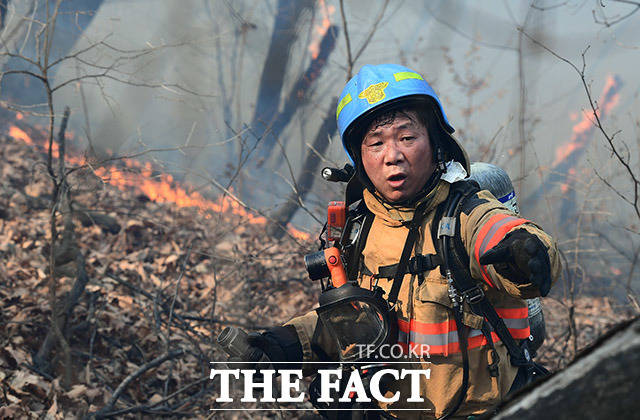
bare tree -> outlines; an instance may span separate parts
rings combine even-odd
[[[93,170],[106,163],[125,158],[124,156],[110,157],[100,160],[93,156],[84,164],[68,168],[66,162],[66,131],[71,111],[66,107],[62,116],[56,114],[56,93],[66,86],[93,81],[97,83],[106,79],[132,86],[150,88],[169,88],[195,95],[201,94],[177,84],[139,80],[126,68],[128,64],[169,46],[162,46],[131,50],[121,49],[107,42],[108,37],[88,44],[59,57],[54,56],[56,24],[60,17],[62,0],[52,1],[46,0],[43,5],[36,1],[28,11],[32,14],[38,6],[45,7],[44,20],[31,19],[28,15],[22,18],[29,22],[29,29],[22,32],[26,42],[33,41],[35,46],[32,54],[28,54],[18,42],[10,42],[0,35],[0,57],[24,64],[16,68],[4,68],[0,73],[0,85],[7,76],[18,75],[27,77],[40,83],[45,96],[44,113],[40,112],[38,105],[22,104],[6,101],[1,104],[6,108],[37,117],[44,117],[47,122],[46,158],[44,164],[45,171],[51,182],[50,220],[49,269],[49,304],[51,312],[50,329],[34,359],[34,370],[47,371],[52,368],[48,355],[56,343],[62,354],[64,372],[62,385],[67,389],[73,382],[73,368],[68,337],[68,321],[88,282],[83,254],[75,236],[73,216],[78,214],[87,215],[81,208],[76,208],[73,198],[74,187],[69,180],[69,175],[80,170]],[[75,62],[82,65],[88,70],[62,80],[54,81],[54,74],[57,67],[68,62]],[[66,295],[61,295],[58,279],[62,266],[72,264],[71,273],[77,279]],[[92,60],[89,55],[97,51],[106,51],[115,57],[111,62],[104,63]],[[56,140],[55,131],[57,123],[60,127]],[[152,152],[148,149],[138,155]]]

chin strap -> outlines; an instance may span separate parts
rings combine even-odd
[[[443,174],[447,172],[445,158],[444,160],[444,155],[440,146],[437,146],[436,153],[436,160],[437,158],[436,164],[439,171]]]

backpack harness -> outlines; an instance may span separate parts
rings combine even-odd
[[[491,333],[493,330],[504,344],[509,354],[511,364],[519,368],[512,391],[548,373],[546,369],[533,361],[525,340],[518,344],[480,286],[472,277],[468,266],[469,256],[462,241],[460,230],[460,215],[463,203],[470,197],[480,191],[478,184],[471,180],[462,180],[452,184],[448,199],[437,207],[431,232],[436,254],[410,256],[425,216],[426,203],[417,206],[413,219],[408,223],[409,232],[398,264],[378,267],[378,274],[370,273],[361,261],[361,257],[374,216],[365,206],[363,200],[352,205],[340,243],[346,264],[348,281],[355,281],[359,270],[378,278],[394,279],[387,300],[391,306],[395,305],[405,273],[416,274],[420,285],[424,280],[424,273],[439,267],[442,275],[446,278],[449,284],[448,293],[453,305],[453,312],[458,333],[463,362],[463,376],[461,389],[455,405],[441,419],[447,418],[454,414],[465,399],[469,380],[469,367],[467,341],[468,329],[462,322],[464,301],[468,304],[473,313],[483,318],[482,332],[490,346],[492,362],[488,367],[491,376],[497,377],[499,359]]]

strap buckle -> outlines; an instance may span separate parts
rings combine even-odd
[[[482,289],[477,285],[472,288],[465,291],[462,294],[464,298],[469,304],[473,304],[477,303],[483,299],[485,295]]]
[[[499,375],[499,366],[500,358],[496,350],[492,348],[491,353],[492,362],[488,365],[489,372],[491,377],[498,377]]]
[[[414,257],[409,259],[408,264],[408,272],[412,274],[418,274],[424,272],[426,269],[426,256],[422,255],[417,255]]]
[[[440,264],[440,260],[436,257],[438,255],[430,254],[425,255],[419,254],[409,259],[407,266],[407,272],[414,274],[422,274],[427,271],[430,271],[434,269]]]

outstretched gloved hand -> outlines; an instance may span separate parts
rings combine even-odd
[[[548,255],[548,249],[537,236],[524,229],[516,229],[505,236],[500,242],[480,256],[479,261],[482,265],[493,264],[496,271],[501,275],[515,283],[521,284],[530,283],[538,287],[541,296],[546,296],[549,292],[551,285],[551,276],[550,263]]]

